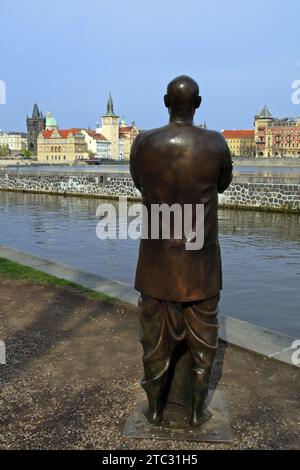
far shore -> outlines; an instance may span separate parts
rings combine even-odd
[[[300,167],[300,156],[295,158],[289,157],[270,157],[266,158],[244,157],[233,157],[234,166],[247,167]],[[5,158],[1,157],[0,160],[0,167],[8,167],[15,166],[19,167],[29,166],[36,167],[43,166],[56,167],[58,168],[67,165],[57,164],[50,164],[39,162],[36,160],[28,160],[12,158]],[[80,169],[80,166],[84,168],[89,167],[93,168],[94,167],[110,165],[130,165],[128,160],[114,160],[102,162],[98,164],[75,164],[68,165],[72,168]]]

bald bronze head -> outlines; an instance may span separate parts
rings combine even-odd
[[[200,106],[202,99],[199,95],[199,87],[196,81],[194,81],[190,76],[182,75],[172,80],[168,85],[167,89],[167,93],[164,97],[165,106],[167,107],[171,116],[180,118],[184,119],[188,119],[192,118],[194,114],[196,109]]]

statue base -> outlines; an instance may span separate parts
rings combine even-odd
[[[203,423],[200,427],[194,428],[189,425],[190,416],[187,409],[183,406],[168,402],[164,410],[163,419],[162,423],[158,426],[150,424],[145,417],[144,412],[147,408],[147,402],[139,402],[133,413],[128,419],[124,428],[123,437],[129,438],[142,439],[179,440],[205,442],[231,442],[231,428],[227,409],[227,405],[223,393],[219,391],[210,391],[203,414]]]

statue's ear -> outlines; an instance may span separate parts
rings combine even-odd
[[[196,108],[197,110],[200,106],[202,101],[202,97],[200,96],[198,96],[196,102],[195,110]]]
[[[170,106],[170,102],[169,97],[166,93],[166,95],[164,95],[164,102],[166,107],[169,108]]]

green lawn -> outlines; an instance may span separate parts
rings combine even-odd
[[[85,294],[89,297],[116,303],[118,300],[105,294],[99,293],[75,283],[62,279],[52,276],[32,268],[8,260],[0,257],[0,279],[24,280],[31,283],[37,284],[52,285],[56,286],[69,287],[77,290]]]

